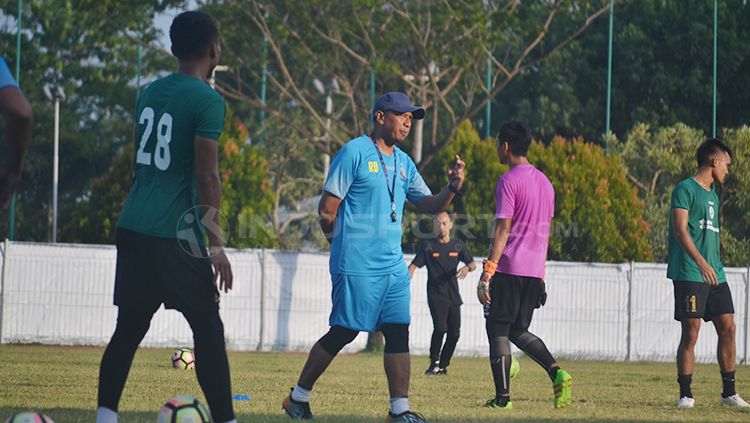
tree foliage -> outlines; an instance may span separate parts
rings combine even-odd
[[[581,139],[567,140],[556,136],[547,147],[535,142],[529,152],[529,160],[545,173],[555,187],[556,197],[556,209],[550,242],[549,258],[555,260],[598,262],[647,261],[653,258],[647,236],[651,230],[644,216],[644,205],[627,179],[626,169],[618,156],[606,156],[602,148],[594,144],[585,142]]]
[[[174,0],[146,0],[133,7],[132,3],[112,0],[50,0],[24,0],[20,84],[34,111],[35,118],[32,141],[24,167],[22,184],[17,194],[17,205],[15,239],[45,241],[49,239],[52,208],[53,104],[42,94],[43,84],[60,84],[68,98],[60,107],[59,235],[57,240],[68,241],[91,239],[88,234],[76,234],[77,224],[71,223],[80,202],[88,201],[95,180],[105,174],[111,162],[132,139],[132,115],[135,103],[138,44],[152,44],[160,34],[152,25],[154,14],[185,2]],[[15,69],[16,33],[16,18],[6,18],[0,28],[0,50],[11,69]],[[152,49],[144,49],[143,74],[148,75],[173,65],[170,57]],[[0,1],[0,11],[6,17],[16,17],[18,1]],[[4,213],[0,219],[0,236],[7,237],[8,214]],[[108,233],[102,235],[101,243],[110,237]],[[106,225],[103,220],[94,225]]]
[[[347,140],[369,129],[372,103],[369,92],[371,70],[377,78],[376,93],[398,90],[406,91],[429,111],[424,133],[430,147],[425,156],[425,163],[447,146],[461,121],[478,116],[487,101],[495,97],[515,78],[543,62],[551,55],[568,44],[606,12],[608,1],[482,2],[464,2],[459,5],[447,2],[357,0],[348,2],[317,0],[306,3],[304,9],[294,0],[246,1],[228,0],[208,7],[223,24],[225,61],[233,73],[220,81],[219,87],[230,99],[266,111],[270,120],[263,125],[292,126],[321,153],[334,151]],[[268,101],[261,102],[260,89],[264,59],[268,66]],[[291,103],[305,111],[306,119],[300,123],[290,118],[286,110]],[[492,62],[493,88],[488,92],[485,83],[488,59]],[[331,93],[333,104],[331,116],[325,114],[326,93]]]
[[[611,130],[622,139],[637,123],[645,123],[654,128],[672,126],[680,122],[707,132],[711,129],[712,98],[713,2],[702,0],[665,1],[661,0],[631,0],[615,3],[612,65]],[[513,81],[497,103],[493,118],[499,121],[512,116],[528,122],[543,139],[551,139],[554,135],[579,136],[592,140],[600,140],[605,128],[608,38],[608,22],[606,18],[592,23],[591,27],[567,47]],[[718,1],[718,47],[717,114],[718,127],[738,127],[750,121],[750,110],[745,106],[750,78],[750,7],[741,0]]]
[[[220,155],[219,160],[222,189],[222,199],[221,210],[229,224],[229,237],[226,244],[231,247],[244,248],[270,247],[276,243],[273,229],[267,224],[273,205],[273,194],[268,179],[269,165],[262,148],[249,144],[248,129],[229,108],[225,121],[225,126],[219,141]]]

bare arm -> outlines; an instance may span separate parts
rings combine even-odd
[[[413,278],[413,274],[417,267],[413,264],[410,264],[408,267],[409,275],[411,280]]]
[[[340,203],[341,204],[342,200],[335,196],[327,192],[324,192],[321,197],[318,208],[319,224],[328,242],[330,243],[333,237],[335,229],[335,224]]]
[[[698,266],[704,282],[714,285],[718,284],[718,279],[714,269],[700,253],[696,247],[692,239],[687,231],[688,215],[688,210],[679,208],[672,208],[673,235],[680,246]]]
[[[472,262],[471,262],[459,268],[456,274],[457,278],[462,280],[467,276],[469,272],[473,271],[476,267],[476,265]]]
[[[5,123],[5,139],[8,146],[8,160],[0,171],[0,203],[5,210],[13,193],[20,184],[22,164],[29,144],[31,140],[33,115],[30,105],[20,90],[15,87],[6,87],[0,91],[0,107]]]
[[[477,295],[481,304],[490,304],[489,285],[490,279],[494,276],[495,270],[504,250],[508,240],[512,223],[511,219],[496,219],[495,227],[488,258],[477,286]]]
[[[223,249],[220,215],[221,189],[218,165],[218,141],[195,135],[194,142],[195,172],[197,199],[201,206],[202,218],[209,242],[209,254],[214,270],[214,285],[219,277],[219,288],[227,292],[232,288],[233,278],[231,266]]]
[[[495,262],[499,261],[509,238],[512,220],[510,219],[496,219],[494,232],[490,247],[488,259]]]
[[[454,193],[450,191],[448,187],[444,187],[438,194],[425,197],[417,203],[415,205],[417,209],[420,213],[431,214],[435,214],[444,210],[447,209],[455,197]]]
[[[454,199],[455,193],[450,190],[446,185],[437,195],[427,196],[415,204],[416,207],[420,213],[435,214],[446,209]],[[448,171],[449,184],[453,186],[456,191],[460,191],[463,185],[465,164],[458,154],[456,157],[456,163],[454,167]]]

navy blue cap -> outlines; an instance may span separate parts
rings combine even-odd
[[[400,114],[402,113],[411,112],[414,119],[418,120],[425,118],[425,111],[423,108],[413,105],[411,101],[407,95],[401,92],[388,92],[380,97],[376,102],[373,111],[373,118],[376,111],[392,111]]]

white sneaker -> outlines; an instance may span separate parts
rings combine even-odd
[[[694,398],[686,397],[682,397],[676,402],[676,407],[679,409],[693,408],[695,403],[695,402]],[[722,399],[723,403],[724,399]]]
[[[722,396],[721,403],[723,405],[735,407],[750,407],[750,404],[741,398],[739,394],[737,394],[724,398]]]

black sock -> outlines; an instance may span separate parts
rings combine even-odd
[[[554,384],[555,378],[556,380],[557,373],[560,369],[560,367],[556,366],[552,367],[550,367],[549,370],[547,370],[548,375],[551,379]]]
[[[735,371],[730,372],[721,372],[723,388],[722,395],[723,398],[726,398],[736,394],[735,387]]]
[[[677,380],[680,386],[680,398],[684,397],[693,398],[691,390],[692,374],[684,375],[678,375]]]
[[[495,359],[490,360],[491,367],[496,390],[496,398],[506,397],[509,398],[510,386],[510,364],[512,357],[508,354]]]

